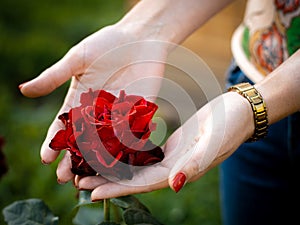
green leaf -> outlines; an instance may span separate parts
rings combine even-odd
[[[89,205],[97,204],[97,202],[92,202],[91,199],[91,192],[89,191],[79,191],[79,193],[78,204],[73,208],[77,208],[82,206]]]
[[[78,203],[74,208],[74,209],[78,209],[76,215],[73,219],[73,224],[78,225],[93,225],[97,224],[104,219],[102,204],[101,202],[92,202],[91,199],[91,192],[89,191],[79,191]]]
[[[132,208],[140,209],[147,212],[150,212],[148,208],[143,204],[135,197],[131,195],[127,195],[129,196],[126,196],[115,198],[110,199],[111,202],[117,206],[123,209],[127,209]]]
[[[38,199],[26,199],[28,200],[17,201],[8,206],[3,209],[3,213],[5,220],[6,221],[8,225],[57,225],[58,223],[58,217],[54,216],[53,214],[48,207],[42,200]]]
[[[97,224],[104,219],[103,210],[98,206],[99,207],[94,207],[90,205],[86,205],[80,207],[76,215],[73,219],[73,221],[72,221],[74,225],[95,225]]]
[[[159,221],[148,212],[145,211],[140,209],[128,209],[124,211],[123,215],[124,221],[125,221],[127,225],[136,225],[140,224],[159,225],[163,225]]]

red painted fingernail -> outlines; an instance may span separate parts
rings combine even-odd
[[[181,172],[177,174],[173,180],[173,189],[174,189],[176,193],[180,191],[185,183],[186,179],[186,175],[183,173]]]

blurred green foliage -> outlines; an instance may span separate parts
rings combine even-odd
[[[61,185],[57,184],[55,171],[56,163],[50,166],[45,166],[40,163],[39,150],[49,126],[62,103],[68,84],[62,86],[48,96],[35,99],[29,99],[22,96],[17,88],[19,84],[34,77],[61,58],[71,47],[85,37],[104,26],[114,23],[124,14],[125,2],[121,0],[108,1],[100,0],[91,0],[87,1],[79,0],[46,0],[42,1],[24,0],[1,0],[0,5],[0,75],[1,79],[0,86],[0,135],[5,137],[4,152],[8,161],[9,171],[0,181],[0,210],[14,201],[29,198],[42,198],[60,218],[61,224],[70,224],[72,213],[72,208],[76,203],[76,191],[71,184]],[[0,224],[4,224],[3,217],[1,212]]]
[[[34,77],[61,58],[68,50],[68,49],[88,35],[106,25],[112,24],[122,16],[126,9],[126,2],[121,0],[108,1],[100,0],[46,0],[42,1],[24,0],[1,0],[0,7],[0,135],[5,138],[4,152],[6,156],[9,169],[8,173],[0,180],[0,210],[15,201],[30,198],[38,198],[43,199],[60,219],[60,224],[70,224],[74,215],[73,208],[77,202],[77,192],[71,183],[63,185],[57,184],[55,171],[58,161],[48,166],[41,165],[39,154],[40,148],[48,128],[62,103],[68,84],[64,85],[49,95],[35,99],[29,99],[22,96],[17,88],[19,84]],[[218,190],[218,169],[213,169],[199,181],[186,186],[178,195],[168,189],[140,195],[138,196],[150,209],[155,216],[166,224],[200,224],[204,225],[215,224],[220,224]],[[0,219],[0,224],[4,224],[2,213]]]

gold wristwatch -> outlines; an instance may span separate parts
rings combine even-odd
[[[251,105],[253,112],[255,129],[254,133],[251,138],[248,139],[247,142],[253,142],[265,137],[267,134],[268,126],[268,122],[266,105],[262,97],[258,91],[251,84],[247,82],[243,83],[241,83],[230,87],[227,91],[234,91],[238,93],[247,99]]]

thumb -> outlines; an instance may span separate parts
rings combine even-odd
[[[74,75],[78,75],[83,73],[83,68],[84,62],[82,62],[83,58],[79,46],[75,46],[60,60],[56,63],[44,71],[37,77],[29,81],[19,85],[19,88],[22,94],[25,96],[33,98],[49,94],[68,80]]]

